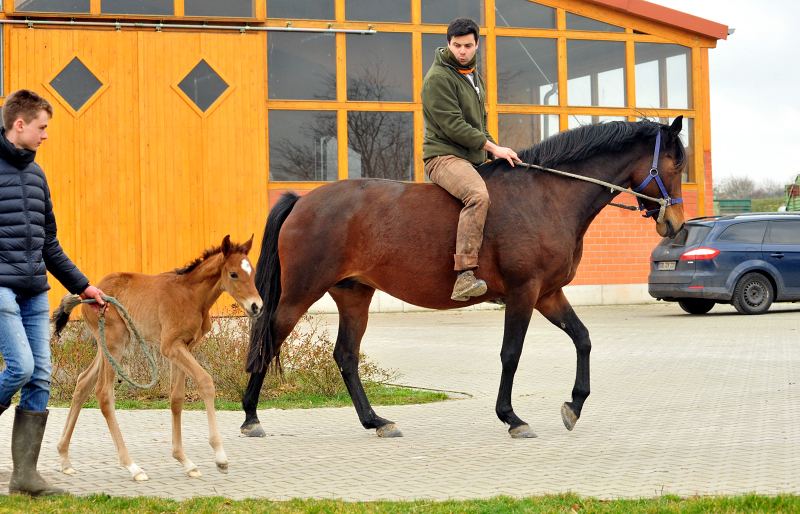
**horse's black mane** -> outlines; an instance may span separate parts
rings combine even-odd
[[[602,153],[620,152],[625,151],[642,139],[655,139],[659,131],[669,129],[667,125],[644,119],[637,122],[617,121],[582,126],[559,133],[527,149],[518,151],[518,156],[522,162],[552,168],[560,164],[581,161]],[[485,180],[496,172],[515,170],[505,160],[496,159],[481,166],[478,170]],[[685,159],[685,151],[682,144],[678,144],[676,159],[678,166],[682,166]],[[529,168],[520,168],[527,171]]]

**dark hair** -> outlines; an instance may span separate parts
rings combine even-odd
[[[26,124],[31,123],[39,114],[40,110],[45,110],[51,118],[53,115],[53,109],[51,104],[45,99],[33,91],[25,89],[21,89],[9,94],[6,98],[2,106],[2,118],[4,127],[8,132],[12,129],[14,122],[21,117]]]
[[[477,44],[479,37],[479,28],[476,22],[469,18],[457,18],[450,23],[447,30],[447,42],[449,43],[453,37],[458,37],[473,34]]]

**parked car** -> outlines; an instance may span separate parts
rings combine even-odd
[[[659,300],[677,301],[683,310],[691,314],[705,314],[717,303],[731,303],[741,314],[761,314],[767,311],[773,302],[800,302],[800,212],[775,212],[771,213],[753,213],[697,218],[686,222],[684,228],[673,238],[664,238],[652,252],[648,287],[650,295]]]

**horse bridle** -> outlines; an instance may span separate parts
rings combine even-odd
[[[654,179],[659,187],[665,203],[661,203],[660,208],[648,210],[644,204],[642,197],[637,196],[639,207],[639,211],[644,211],[642,216],[646,218],[654,216],[656,213],[660,213],[659,219],[663,219],[663,211],[666,207],[683,202],[683,198],[674,199],[670,198],[659,175],[658,167],[658,161],[661,143],[661,131],[659,130],[656,140],[653,163],[648,176],[641,185],[631,190],[638,193],[642,190]]]

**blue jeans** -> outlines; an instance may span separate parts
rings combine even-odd
[[[49,308],[47,293],[43,293],[30,297],[21,296],[12,289],[0,287],[0,351],[7,367],[0,374],[0,405],[8,406],[16,392],[21,390],[19,408],[31,411],[46,411],[49,398],[51,371]]]

